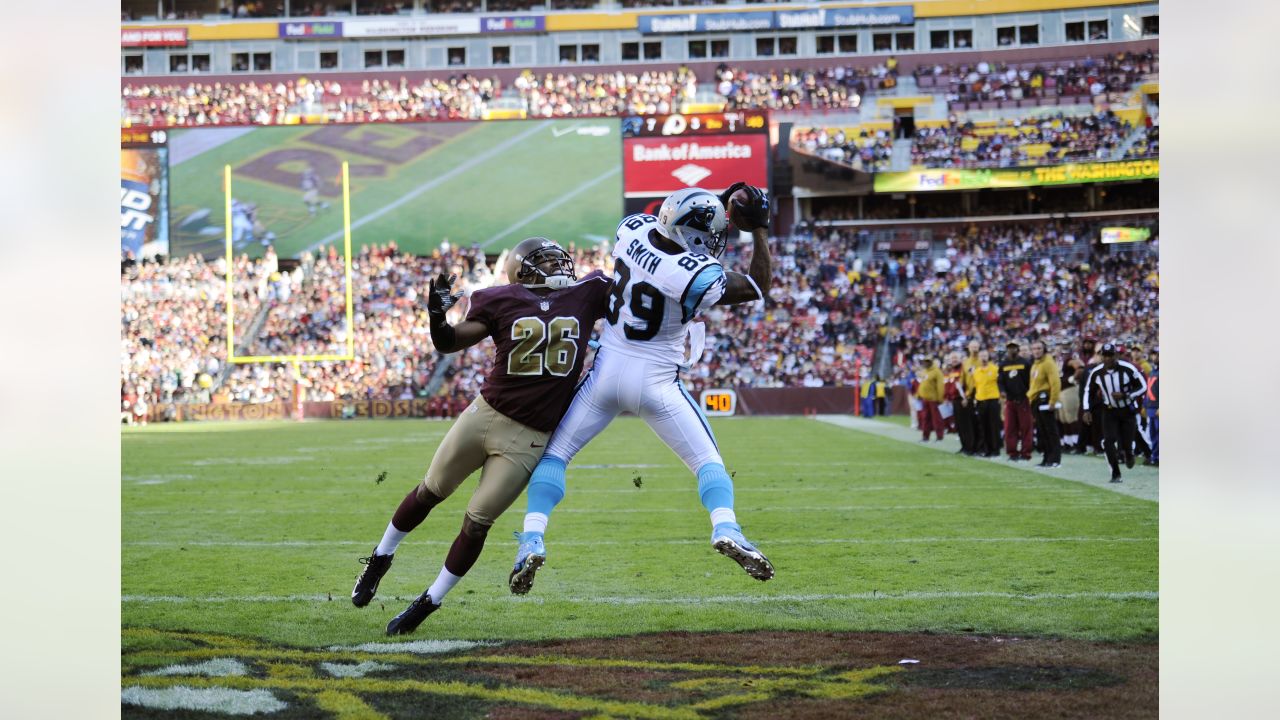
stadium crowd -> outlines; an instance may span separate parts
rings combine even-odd
[[[911,284],[889,336],[899,369],[908,367],[916,357],[938,357],[961,349],[973,337],[992,347],[1001,347],[1009,340],[1044,339],[1054,350],[1065,351],[1085,336],[1101,337],[1140,347],[1154,347],[1158,336],[1158,227],[1152,230],[1152,240],[1139,250],[1113,254],[1095,244],[1099,229],[1096,223],[1057,221],[1039,225],[1007,224],[974,225],[946,239],[946,252],[913,274],[919,279]]]
[[[952,116],[946,126],[924,127],[917,130],[912,142],[911,156],[913,164],[934,168],[1006,167],[1079,161],[1096,161],[1112,159],[1133,128],[1108,109],[1088,115],[1070,116],[1059,114],[1001,120],[994,127],[978,128],[973,121]]]
[[[1012,100],[1030,98],[1079,97],[1081,102],[1088,102],[1095,97],[1123,92],[1149,75],[1160,72],[1158,54],[1148,51],[1140,53],[1117,53],[1098,58],[1089,57],[1054,61],[1010,63],[982,60],[975,63],[920,65],[912,71],[919,88],[932,92],[944,92],[948,103]]]
[[[681,103],[694,99],[699,81],[693,70],[683,67],[673,71],[579,71],[536,74],[527,69],[507,87],[497,78],[462,74],[416,80],[363,80],[359,83],[301,77],[288,81],[202,82],[125,84],[121,90],[121,123],[161,127],[242,124],[270,125],[300,122],[386,122],[446,119],[481,119],[496,99],[511,101],[532,117],[601,116],[678,113]],[[729,109],[858,108],[865,92],[894,86],[897,61],[891,61],[868,68],[797,69],[759,73],[722,64],[715,70],[714,89]]]
[[[876,172],[888,170],[892,160],[893,140],[889,133],[883,130],[870,131],[861,130],[855,138],[850,136],[843,127],[826,128],[794,129],[790,141],[792,146],[810,154],[866,172]]]
[[[214,380],[222,371],[226,356],[227,295],[224,258],[209,262],[195,256],[162,262],[126,263],[121,272],[121,410],[123,422],[146,422],[150,409],[177,402],[210,402]],[[260,298],[274,273],[275,255],[269,251],[261,261],[240,257],[233,266],[234,322],[240,328],[257,312]]]
[[[1000,223],[971,226],[950,234],[931,258],[865,256],[864,240],[850,230],[805,222],[787,237],[773,239],[774,281],[769,303],[714,308],[707,316],[706,350],[686,377],[692,391],[727,385],[823,387],[867,382],[875,349],[887,338],[897,381],[910,379],[923,356],[943,357],[976,338],[995,348],[1009,340],[1043,339],[1064,359],[1084,335],[1110,339],[1137,348],[1156,345],[1159,277],[1156,258],[1158,227],[1146,250],[1112,253],[1093,244],[1098,228],[1088,223],[1058,221],[1041,224]],[[224,261],[194,257],[126,265],[122,273],[122,420],[172,416],[174,403],[289,401],[301,392],[309,400],[432,398],[432,414],[447,416],[463,408],[479,389],[492,354],[487,342],[451,356],[443,367],[430,345],[428,323],[419,296],[439,272],[454,272],[466,293],[495,283],[502,258],[490,264],[478,249],[446,246],[426,258],[403,254],[393,244],[364,247],[353,261],[353,361],[302,362],[297,373],[289,362],[226,366]],[[234,266],[237,354],[282,355],[344,354],[346,350],[344,263],[330,248],[284,271],[270,250],[262,260],[237,259]],[[612,270],[607,246],[572,249],[580,277],[595,269]],[[733,242],[723,258],[727,267],[744,269],[743,247]],[[466,299],[450,312],[453,323],[465,316],[470,303]]]

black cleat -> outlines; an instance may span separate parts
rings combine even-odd
[[[1121,483],[1121,474],[1118,470],[1114,470],[1111,476],[1110,483]]]
[[[428,593],[424,592],[416,599],[402,612],[391,620],[387,626],[386,633],[390,636],[413,633],[426,618],[442,606],[434,603]]]
[[[1126,467],[1130,469],[1134,468],[1135,464],[1135,456],[1131,453],[1126,453],[1125,458],[1125,463]]]
[[[352,592],[352,602],[357,607],[366,607],[375,596],[380,581],[391,566],[394,555],[377,555],[376,551],[368,557],[360,558],[359,562],[366,566],[357,579]]]

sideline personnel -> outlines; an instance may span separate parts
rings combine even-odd
[[[1004,431],[1006,451],[1011,461],[1030,460],[1032,441],[1032,419],[1028,400],[1029,380],[1029,360],[1020,353],[1021,346],[1016,341],[1009,341],[1006,346],[1006,351],[1003,361],[999,364],[998,385],[1001,399],[1005,401],[1004,412]]]
[[[1087,424],[1093,424],[1093,409],[1101,410],[1101,424],[1106,457],[1112,469],[1111,483],[1121,482],[1120,459],[1129,469],[1134,466],[1133,450],[1136,431],[1136,403],[1146,392],[1147,384],[1139,370],[1132,363],[1117,359],[1115,345],[1108,343],[1101,348],[1102,362],[1089,375],[1082,390],[1082,420]],[[1094,406],[1093,391],[1097,392],[1097,406]]]

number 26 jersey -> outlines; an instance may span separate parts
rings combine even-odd
[[[602,347],[635,357],[676,364],[684,362],[687,325],[724,295],[726,288],[725,271],[718,260],[707,255],[690,252],[672,254],[655,248],[648,238],[657,227],[657,218],[646,213],[626,217],[618,227],[614,250],[614,282],[606,313],[606,323],[601,342]]]

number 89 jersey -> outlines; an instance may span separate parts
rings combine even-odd
[[[657,227],[657,218],[646,213],[626,217],[618,227],[614,250],[614,283],[606,315],[607,321],[601,343],[602,347],[636,357],[676,364],[684,362],[686,327],[699,314],[716,303],[725,294],[726,282],[724,269],[718,260],[703,254],[684,252],[673,254],[655,248],[648,238]]]

